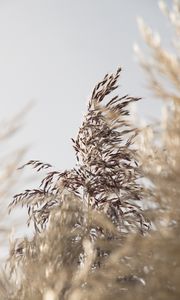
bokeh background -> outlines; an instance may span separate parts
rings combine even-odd
[[[138,113],[144,119],[158,118],[161,112],[161,106],[157,99],[152,100],[152,95],[148,92],[144,75],[133,52],[133,45],[136,41],[143,47],[136,20],[139,15],[154,29],[158,28],[163,39],[163,43],[168,47],[169,24],[160,12],[157,0],[39,0],[0,0],[0,7],[0,120],[6,120],[23,109],[33,99],[34,106],[24,119],[23,125],[19,133],[12,138],[8,143],[9,150],[27,145],[29,148],[23,160],[36,159],[53,164],[59,169],[70,168],[74,163],[74,155],[70,138],[75,136],[84,114],[88,99],[95,84],[108,72],[114,71],[118,66],[122,66],[123,70],[120,85],[120,93],[125,93],[144,98],[138,106]]]

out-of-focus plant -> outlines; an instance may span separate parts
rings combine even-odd
[[[4,151],[1,151],[0,163],[1,167],[0,174],[0,197],[1,199],[8,196],[8,194],[10,190],[14,184],[16,180],[14,171],[18,169],[17,168],[20,162],[25,151],[25,148],[20,148],[22,149],[18,149],[13,152]],[[6,142],[11,136],[15,134],[21,125],[22,117],[25,112],[24,110],[20,113],[14,117],[10,120],[6,122],[5,121],[0,123],[0,138],[1,148],[3,147]]]
[[[160,8],[170,21],[174,34],[170,50],[166,50],[162,45],[161,40],[158,34],[153,32],[141,19],[138,20],[140,31],[150,51],[150,56],[145,56],[136,46],[141,65],[145,71],[148,77],[149,87],[156,98],[160,98],[163,102],[163,112],[161,124],[147,127],[144,131],[141,137],[140,156],[142,163],[144,174],[151,181],[150,200],[157,205],[149,206],[149,215],[155,226],[155,230],[147,240],[140,243],[139,247],[144,250],[144,254],[142,258],[148,277],[147,285],[143,292],[143,297],[159,299],[179,299],[180,295],[180,289],[178,284],[180,273],[180,239],[179,235],[180,225],[180,206],[179,202],[180,196],[180,96],[180,56],[179,52],[180,22],[180,1],[174,0],[171,9],[161,0],[159,4]],[[138,291],[137,296],[142,295],[142,291]],[[148,253],[151,253],[151,259],[148,258]],[[144,260],[146,254],[147,259]]]
[[[0,126],[0,147],[1,151],[0,158],[0,299],[7,299],[8,292],[6,292],[11,290],[11,286],[3,269],[4,261],[7,256],[8,249],[8,243],[9,235],[11,231],[10,221],[8,216],[8,212],[7,205],[8,198],[14,191],[15,184],[17,183],[17,176],[16,172],[17,168],[23,157],[27,149],[24,147],[19,148],[13,151],[8,151],[7,145],[11,137],[15,135],[21,126],[22,120],[28,108],[27,106],[26,108],[9,120],[7,121],[1,121]]]
[[[13,151],[8,151],[6,145],[11,137],[18,131],[21,125],[23,116],[26,112],[28,107],[25,108],[25,109],[8,121],[2,121],[0,124],[0,145],[1,149],[0,160],[0,196],[1,218],[1,224],[8,219],[2,216],[7,214],[7,201],[8,197],[13,191],[14,186],[17,181],[17,177],[15,173],[20,162],[27,148],[22,147]],[[3,223],[0,227],[1,233],[6,232],[5,228],[7,228],[7,223],[5,227]]]
[[[158,35],[153,33],[151,29],[139,18],[139,28],[145,41],[151,52],[151,57],[148,58],[138,51],[140,62],[148,77],[149,86],[156,98],[160,98],[163,102],[163,114],[160,128],[148,127],[145,131],[145,138],[142,144],[143,154],[145,154],[140,157],[144,159],[144,169],[145,173],[154,185],[156,195],[155,199],[161,210],[167,216],[166,212],[171,211],[171,214],[175,214],[175,219],[177,218],[179,209],[178,200],[180,196],[180,189],[178,188],[180,185],[180,128],[180,70],[179,40],[180,34],[180,2],[175,0],[171,11],[162,0],[159,4],[161,9],[168,17],[172,25],[175,36],[172,42],[174,46],[174,52],[164,49]],[[170,223],[173,219],[173,216],[170,216]],[[159,221],[159,212],[157,208]]]

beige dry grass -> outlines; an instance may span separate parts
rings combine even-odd
[[[66,299],[70,300],[93,299],[128,299],[175,299],[179,299],[180,295],[179,279],[180,275],[179,232],[180,228],[179,181],[180,110],[179,105],[179,58],[178,54],[171,54],[163,49],[158,38],[154,36],[151,30],[141,22],[140,26],[145,40],[151,50],[151,59],[140,58],[142,65],[149,76],[150,89],[158,96],[167,103],[168,109],[161,125],[157,128],[153,127],[144,129],[141,133],[130,124],[128,106],[130,102],[139,100],[128,96],[122,97],[115,97],[105,100],[116,88],[120,72],[119,68],[115,74],[106,75],[93,91],[85,118],[76,138],[73,142],[78,162],[75,168],[61,172],[54,170],[50,164],[45,164],[39,161],[31,161],[22,167],[31,166],[39,172],[42,168],[48,171],[39,188],[26,191],[15,196],[10,205],[10,209],[18,205],[27,206],[29,215],[28,224],[34,224],[34,234],[32,239],[24,238],[20,241],[15,241],[11,246],[6,272],[0,283],[1,299],[24,300],[47,300]],[[168,16],[175,28],[175,33],[179,35],[180,2],[175,0],[171,13],[161,1],[161,6]],[[139,179],[144,175],[151,183],[150,187],[146,188],[141,185]],[[157,205],[149,205],[147,211],[142,211],[139,204],[143,200]],[[171,93],[167,88],[169,84],[163,85],[161,80],[162,74],[164,79],[171,84]],[[153,226],[149,232],[149,226],[147,214]]]

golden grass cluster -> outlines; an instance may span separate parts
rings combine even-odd
[[[180,144],[180,86],[178,46],[176,42],[176,52],[172,54],[161,46],[160,39],[140,20],[141,32],[152,53],[151,59],[144,58],[141,53],[140,58],[143,67],[149,76],[150,87],[154,94],[166,102],[162,123],[141,130],[133,127],[129,119],[129,104],[140,99],[127,96],[110,96],[117,89],[121,68],[114,74],[107,75],[94,88],[83,123],[76,138],[72,140],[78,162],[74,168],[61,172],[54,170],[52,166],[33,159],[22,167],[32,167],[39,173],[42,169],[47,172],[39,187],[15,195],[9,207],[10,210],[19,205],[27,207],[29,217],[27,225],[34,224],[34,232],[32,238],[23,237],[20,241],[16,240],[10,246],[10,254],[0,280],[0,299],[23,300],[44,300],[125,299],[180,299],[179,279],[180,275],[180,240],[179,236],[180,226],[180,206],[179,202],[180,160],[179,148]],[[161,0],[160,6],[172,22],[175,34],[179,37],[180,11],[180,2],[175,0],[171,12]],[[150,184],[146,185],[147,179]]]

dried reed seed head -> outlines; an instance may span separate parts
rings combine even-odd
[[[128,106],[131,102],[138,101],[140,98],[134,98],[127,95],[122,97],[116,96],[107,101],[105,97],[115,90],[118,86],[117,82],[119,78],[121,69],[119,68],[115,74],[106,75],[103,80],[96,85],[93,91],[88,107],[88,111],[80,128],[76,139],[72,139],[78,162],[78,166],[73,169],[62,172],[54,171],[48,172],[46,177],[42,181],[39,189],[29,190],[14,196],[14,199],[10,205],[10,209],[18,204],[27,205],[30,220],[33,220],[35,227],[40,229],[39,226],[43,228],[48,221],[49,216],[52,209],[62,204],[62,195],[69,192],[81,198],[82,202],[92,205],[94,208],[102,210],[104,208],[110,218],[121,228],[133,228],[138,227],[142,229],[144,222],[144,218],[140,209],[137,205],[136,201],[141,199],[142,189],[137,181],[141,175],[138,165],[136,152],[133,146],[134,139],[138,133],[138,130],[132,127],[127,120],[129,113]],[[51,164],[45,164],[39,161],[31,160],[20,168],[30,165],[38,171],[44,169],[51,168]]]

